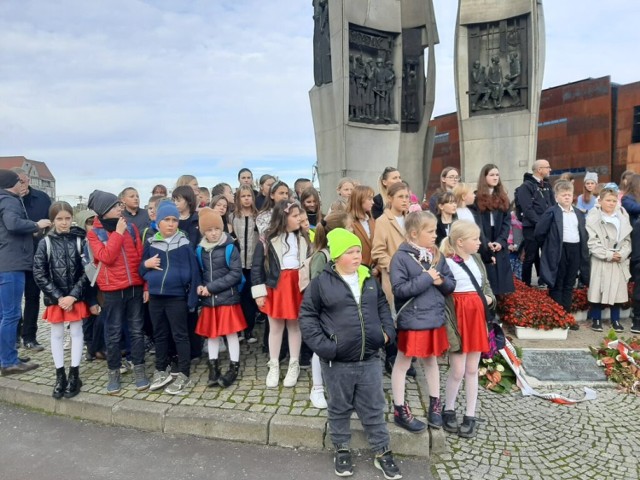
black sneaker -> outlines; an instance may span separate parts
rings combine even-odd
[[[617,332],[622,332],[624,331],[624,327],[620,324],[619,320],[614,321],[613,319],[611,322],[611,325],[614,331]]]
[[[383,454],[375,456],[374,461],[374,466],[378,469],[382,471],[385,479],[392,480],[401,479],[402,475],[397,465],[396,465],[391,451],[387,449]]]
[[[591,329],[596,332],[603,332],[603,330],[602,323],[600,319],[593,319]]]
[[[477,432],[477,427],[476,418],[464,415],[463,421],[458,430],[458,436],[465,438],[472,438],[476,436]]]
[[[636,334],[640,334],[640,319],[635,319],[635,317],[632,321],[632,325],[630,331],[631,333]]]
[[[335,474],[340,477],[353,476],[353,467],[351,453],[348,449],[340,449],[335,452],[334,458]]]
[[[28,341],[24,342],[24,345],[25,349],[34,351],[35,352],[40,352],[44,350],[44,347],[36,341],[35,340],[33,341]]]
[[[443,410],[442,415],[443,429],[450,433],[457,433],[459,428],[455,410]]]

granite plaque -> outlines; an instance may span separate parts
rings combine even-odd
[[[574,382],[605,382],[606,378],[603,368],[596,365],[596,361],[589,351],[576,349],[559,350],[549,349],[523,349],[523,365],[526,375],[541,381]]]

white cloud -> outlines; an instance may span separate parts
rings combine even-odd
[[[57,179],[59,195],[87,195],[95,187],[117,191],[134,182],[144,197],[154,183],[171,184],[181,173],[192,173],[210,183],[225,180],[234,184],[238,168],[246,165],[260,173],[271,171],[290,181],[299,176],[310,176],[316,152],[307,90],[313,85],[312,33],[313,27],[311,1],[203,0],[183,3],[170,0],[58,0],[5,0],[0,3],[0,98],[4,99],[0,119],[0,155],[21,155],[47,162]],[[544,87],[610,74],[613,81],[624,83],[640,80],[639,68],[634,60],[640,9],[633,1],[581,1],[578,14],[575,2],[546,2],[547,43]],[[437,74],[435,116],[456,110],[453,86],[453,35],[458,2],[438,0],[435,5],[441,44],[436,46]]]

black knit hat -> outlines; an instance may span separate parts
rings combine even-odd
[[[19,181],[19,177],[18,174],[10,170],[0,169],[0,188],[5,189],[14,187]]]
[[[119,201],[117,196],[111,193],[98,190],[94,190],[90,195],[88,201],[88,208],[96,212],[99,217],[103,216],[116,205]]]

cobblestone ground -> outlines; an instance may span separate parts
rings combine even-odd
[[[200,364],[191,368],[191,378],[196,383],[190,393],[184,396],[175,396],[167,394],[160,390],[153,392],[137,392],[134,387],[132,373],[122,375],[122,389],[118,396],[129,398],[164,403],[239,410],[255,412],[275,413],[315,417],[326,417],[326,411],[315,409],[309,400],[309,395],[311,384],[311,369],[302,370],[297,385],[292,388],[283,388],[282,383],[288,364],[288,360],[281,362],[281,381],[278,389],[266,389],[265,384],[268,357],[262,350],[261,343],[249,344],[241,342],[241,368],[239,380],[227,389],[206,387],[208,372],[206,358],[202,358]],[[18,354],[31,356],[32,360],[40,364],[40,368],[14,378],[21,380],[53,387],[55,380],[55,369],[49,349],[49,325],[45,322],[39,322],[38,340],[46,349],[38,354],[21,348]],[[106,361],[85,362],[84,357],[80,369],[81,378],[84,384],[81,391],[106,395],[107,371]],[[412,379],[407,382],[406,395],[416,415],[425,417],[424,398],[428,408],[428,392],[424,396],[418,384]],[[393,422],[390,378],[385,375],[384,382],[388,405],[387,420]],[[151,378],[154,370],[154,356],[146,354],[147,375]],[[221,370],[225,371],[228,365],[228,352],[220,353]],[[254,333],[258,339],[262,339],[263,325],[257,325]],[[69,366],[69,351],[65,351],[65,366]]]
[[[613,388],[597,388],[598,399],[571,406],[565,406],[518,394],[500,395],[481,389],[477,415],[485,420],[479,427],[477,438],[464,439],[448,434],[449,453],[440,456],[440,461],[434,461],[431,468],[435,479],[452,480],[591,479],[609,478],[640,479],[640,461],[637,448],[637,433],[640,429],[640,398],[620,393]],[[554,387],[553,391],[575,398],[582,398],[582,389]],[[457,409],[459,417],[463,414],[462,406]]]

